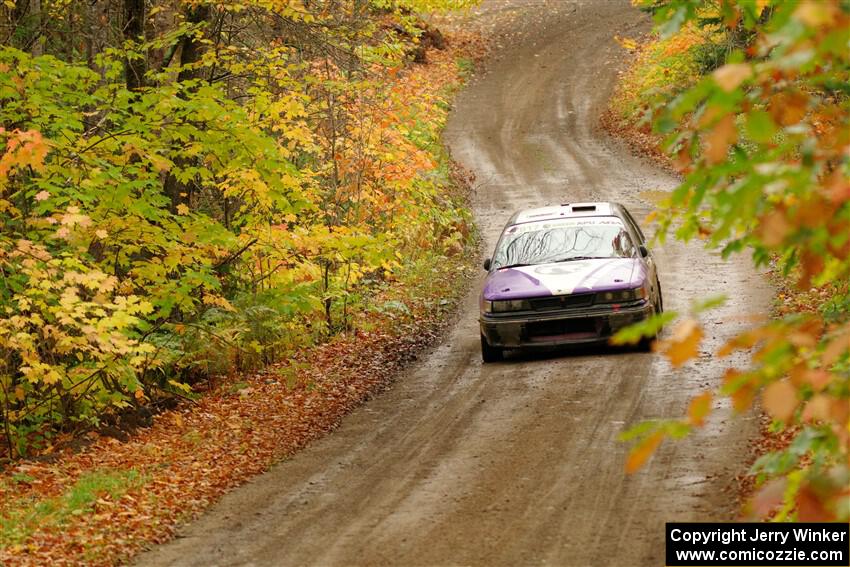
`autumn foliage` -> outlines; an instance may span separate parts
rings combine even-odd
[[[741,350],[751,354],[748,367],[728,368],[718,392],[706,392],[693,401],[685,420],[644,424],[626,436],[638,440],[628,466],[634,470],[659,443],[659,436],[679,436],[702,424],[714,395],[728,396],[738,412],[758,405],[772,418],[774,431],[789,430],[789,445],[760,457],[751,470],[761,488],[751,504],[750,513],[778,520],[850,520],[850,297],[846,283],[850,272],[850,90],[850,11],[846,3],[825,1],[773,2],[673,0],[638,3],[654,12],[662,37],[642,58],[677,60],[686,80],[652,89],[634,78],[626,79],[634,94],[629,112],[638,115],[641,109],[684,178],[658,214],[661,237],[672,232],[679,239],[699,238],[726,256],[751,251],[756,264],[773,266],[798,292],[816,302],[806,308],[780,309],[777,318],[756,323],[713,354],[719,358]],[[675,326],[669,337],[657,346],[676,366],[696,356],[702,335],[697,317],[708,301]]]
[[[0,29],[8,33],[0,51],[0,266],[0,437],[10,459],[46,448],[55,434],[118,420],[122,414],[171,396],[192,397],[191,384],[210,375],[255,369],[334,334],[355,329],[359,312],[406,307],[370,303],[373,291],[438,258],[460,253],[471,239],[470,217],[460,193],[451,191],[449,166],[437,140],[448,111],[446,99],[460,72],[456,61],[442,57],[427,76],[409,69],[421,35],[431,33],[410,9],[457,7],[466,1],[236,2],[126,3],[116,11],[108,1],[98,17],[86,2],[8,3],[0,9]]]

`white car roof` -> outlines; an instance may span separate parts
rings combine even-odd
[[[536,222],[561,218],[591,217],[598,216],[617,216],[612,203],[604,202],[587,202],[585,203],[573,203],[529,209],[520,211],[513,216],[509,224],[518,224],[532,222]]]

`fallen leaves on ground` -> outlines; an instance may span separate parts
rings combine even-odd
[[[304,352],[295,359],[252,375],[224,381],[193,405],[188,404],[154,417],[154,424],[123,443],[111,438],[94,436],[94,441],[78,453],[65,452],[55,463],[25,462],[10,467],[3,473],[0,488],[0,515],[6,515],[23,502],[37,502],[60,496],[86,472],[103,470],[136,471],[142,480],[116,500],[102,496],[89,508],[69,516],[61,526],[34,526],[31,536],[0,551],[2,565],[94,565],[119,563],[153,543],[170,540],[178,525],[197,515],[227,491],[266,470],[269,466],[337,427],[343,416],[383,387],[437,337],[441,322],[438,311],[419,310],[418,317],[384,321],[380,327],[393,329],[358,332]],[[295,380],[287,379],[295,368]]]

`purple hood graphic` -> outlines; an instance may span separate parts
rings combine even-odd
[[[583,260],[501,269],[496,270],[487,276],[482,294],[485,300],[504,300],[543,297],[576,293],[599,292],[628,289],[642,286],[646,279],[647,270],[642,260],[637,258],[608,258]]]

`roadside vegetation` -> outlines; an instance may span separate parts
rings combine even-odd
[[[451,256],[410,275],[405,286],[389,285],[373,299],[384,308],[362,314],[357,332],[343,333],[262,370],[214,380],[210,389],[196,400],[152,416],[151,424],[122,439],[89,432],[77,447],[62,446],[38,459],[21,460],[7,467],[0,477],[0,562],[4,565],[119,565],[150,545],[170,540],[178,527],[198,515],[227,492],[336,427],[346,413],[383,388],[427,347],[440,337],[474,269],[459,256]]]
[[[201,511],[222,494],[335,426],[344,414],[378,390],[436,337],[463,291],[477,241],[468,204],[469,178],[452,163],[440,141],[453,95],[471,71],[481,43],[466,33],[445,36],[419,18],[423,12],[464,7],[467,0],[219,2],[40,2],[22,0],[0,4],[0,398],[0,564],[111,564],[123,561],[149,543],[168,539],[177,525]]]
[[[662,201],[653,216],[659,225],[658,238],[700,239],[724,255],[751,254],[756,266],[770,265],[777,277],[777,305],[772,318],[755,322],[713,355],[721,358],[739,349],[750,353],[749,366],[728,368],[718,391],[706,391],[692,401],[687,416],[679,420],[644,423],[623,435],[634,444],[626,469],[637,470],[665,438],[681,437],[704,423],[718,396],[728,396],[736,410],[743,413],[756,404],[768,417],[767,429],[776,441],[754,463],[750,472],[757,489],[745,511],[757,517],[803,521],[850,520],[850,288],[850,48],[850,4],[843,1],[824,1],[647,0],[635,2],[655,16],[656,33],[640,46],[633,38],[620,38],[622,46],[637,53],[634,66],[624,75],[607,120],[610,127],[625,134],[647,153],[660,156],[683,177],[680,186]],[[698,355],[703,333],[698,314],[724,298],[701,298],[689,313],[665,314],[667,322],[679,316],[668,337],[655,344],[678,367]],[[623,333],[623,342],[652,331],[657,322]]]
[[[473,232],[463,193],[452,189],[450,166],[438,140],[448,110],[447,97],[458,81],[463,63],[442,59],[428,74],[408,71],[409,65],[426,61],[426,47],[444,47],[444,39],[411,11],[463,6],[465,0],[342,2],[285,1],[268,3],[39,2],[23,0],[0,5],[0,310],[0,439],[8,460],[47,451],[61,435],[119,422],[126,414],[147,413],[170,399],[194,397],[193,387],[215,375],[256,370],[340,333],[355,333],[362,315],[370,310],[405,309],[404,305],[374,305],[375,291],[464,251]]]

